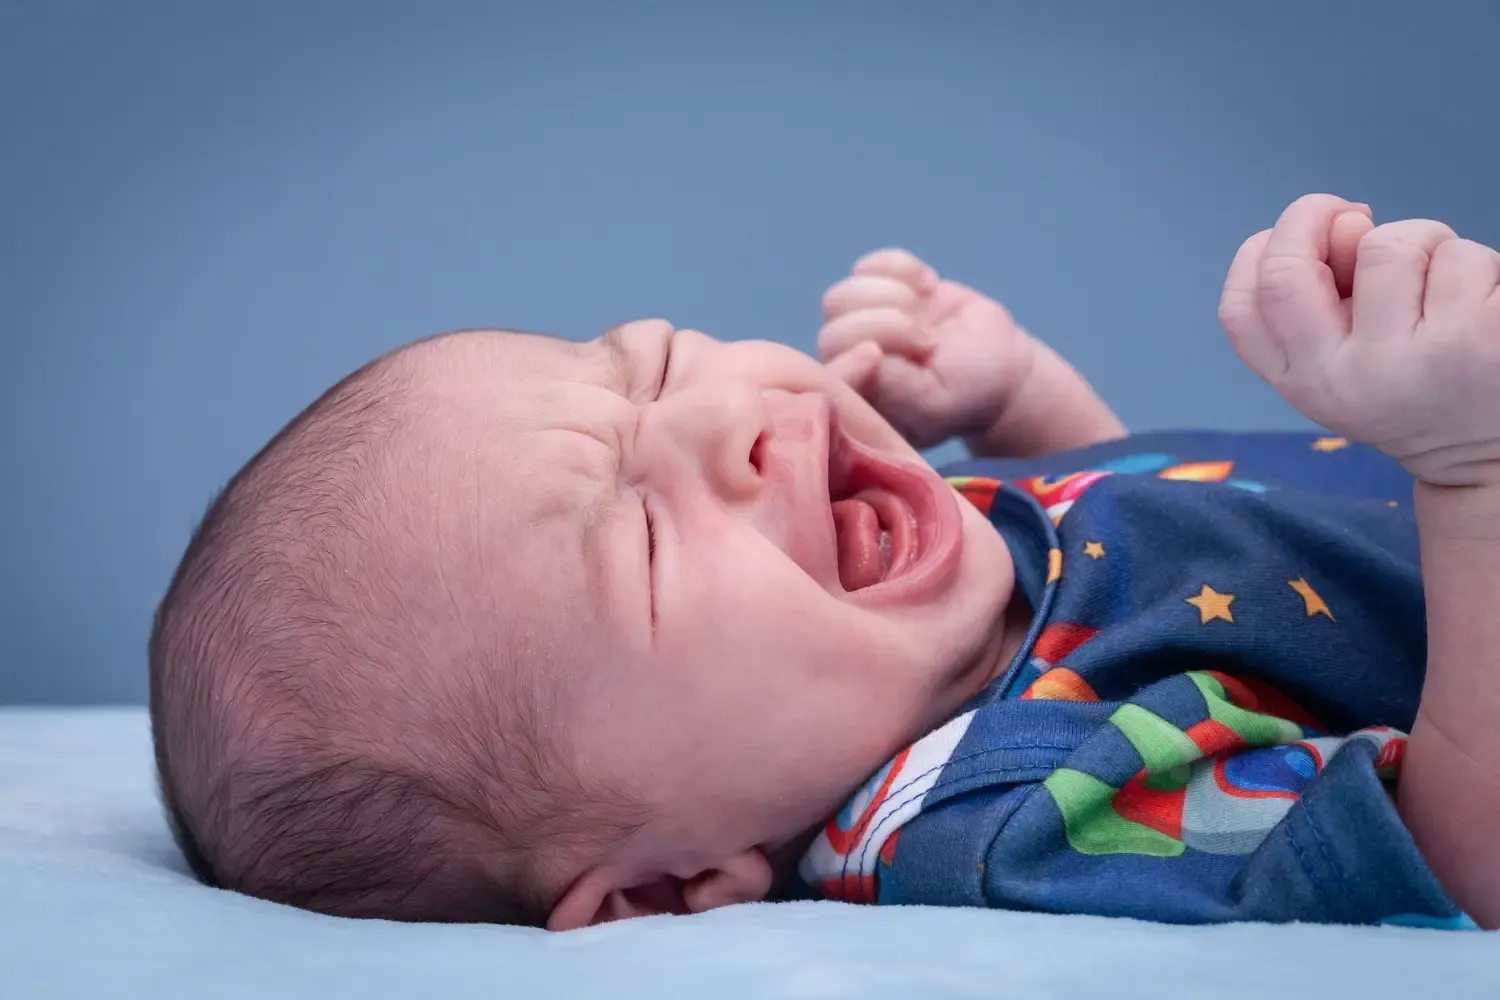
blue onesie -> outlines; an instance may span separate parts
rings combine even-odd
[[[1408,924],[1459,929],[1474,927],[1438,884],[1397,814],[1392,793],[1426,669],[1424,603],[1409,475],[1373,449],[1312,435],[1197,433],[1141,436],[1035,461],[972,460],[943,471],[1001,532],[1015,560],[1018,586],[1036,614],[1023,647],[1008,669],[949,721],[902,752],[872,777],[817,837],[799,870],[804,895],[870,903],[995,907],[1192,923],[1238,920]]]

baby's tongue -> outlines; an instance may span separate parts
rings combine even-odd
[[[870,504],[860,499],[846,499],[831,504],[837,543],[840,582],[846,591],[853,591],[879,583],[885,572],[888,555],[883,544],[884,539],[878,516]]]

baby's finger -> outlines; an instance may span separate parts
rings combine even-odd
[[[856,261],[851,270],[851,275],[867,275],[891,278],[904,283],[921,293],[926,293],[936,286],[939,279],[934,269],[910,252],[900,248],[886,248],[867,254]]]
[[[1264,376],[1279,374],[1285,366],[1285,358],[1279,346],[1268,338],[1257,301],[1259,263],[1271,235],[1271,230],[1263,230],[1244,242],[1231,263],[1219,304],[1218,317],[1240,359],[1253,370]]]
[[[866,340],[859,343],[849,350],[830,359],[826,364],[828,370],[858,392],[865,393],[880,367],[883,354],[878,346],[872,341]]]
[[[904,310],[914,309],[919,301],[918,293],[911,285],[896,279],[879,275],[854,275],[837,282],[825,292],[822,302],[824,319],[831,319],[856,310],[889,306]]]
[[[926,318],[934,326],[940,326],[952,319],[976,300],[988,300],[1004,314],[1000,322],[1009,323],[1013,321],[1008,312],[998,303],[958,282],[950,280],[940,280],[933,290],[927,304]]]
[[[824,325],[818,335],[818,348],[820,357],[826,360],[843,353],[862,341],[873,340],[884,353],[923,359],[932,350],[933,340],[930,333],[907,312],[891,308],[876,308],[849,313],[832,320]]]
[[[1500,251],[1494,251],[1493,258],[1495,274],[1494,277],[1495,285],[1487,301],[1489,306],[1493,308],[1500,308]]]
[[[1354,327],[1365,337],[1393,336],[1411,332],[1421,320],[1432,255],[1443,241],[1456,239],[1456,233],[1444,224],[1429,220],[1407,220],[1385,224],[1372,230],[1360,240],[1356,267],[1353,312]]]
[[[1442,241],[1433,252],[1428,271],[1423,308],[1424,319],[1441,321],[1448,318],[1462,320],[1483,306],[1495,288],[1500,254],[1489,247],[1467,239],[1456,238]]]
[[[1358,245],[1363,236],[1373,228],[1373,221],[1367,213],[1359,211],[1347,211],[1335,217],[1330,231],[1329,266],[1333,274],[1336,288],[1341,300],[1352,297],[1353,281],[1357,258]]]
[[[1331,195],[1311,195],[1298,199],[1284,212],[1270,234],[1258,266],[1257,305],[1267,333],[1285,355],[1288,364],[1295,364],[1327,349],[1349,332],[1349,315],[1342,305],[1329,263],[1330,236],[1335,218],[1346,211],[1369,210]]]
[[[891,422],[914,447],[925,448],[938,444],[952,432],[933,411],[939,393],[933,373],[905,358],[890,357],[883,360],[864,392],[869,401]]]

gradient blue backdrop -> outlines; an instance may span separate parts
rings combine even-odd
[[[624,318],[656,314],[730,338],[772,337],[810,348],[822,289],[862,251],[893,242],[915,248],[946,272],[994,293],[1082,369],[1133,427],[1300,427],[1300,419],[1234,361],[1213,316],[1221,279],[1234,248],[1299,193],[1326,188],[1373,203],[1380,217],[1435,215],[1475,238],[1500,244],[1500,2],[799,3],[105,2],[0,1],[0,702],[131,702],[143,699],[148,618],[210,494],[286,420],[344,372],[409,338],[453,327],[502,324],[586,337]]]

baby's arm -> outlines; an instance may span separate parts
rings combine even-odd
[[[1124,427],[1080,374],[1054,351],[1020,327],[1000,303],[955,281],[940,279],[932,268],[904,250],[881,250],[868,255],[855,263],[850,276],[831,287],[823,298],[825,323],[817,338],[821,357],[917,447],[928,447],[960,435],[976,456],[1025,457],[1078,448],[1123,436]]]
[[[1397,798],[1400,814],[1433,871],[1458,904],[1483,927],[1500,927],[1500,615],[1495,610],[1500,591],[1500,252],[1462,239],[1441,223],[1418,220],[1372,227],[1367,207],[1320,194],[1300,199],[1284,213],[1275,228],[1247,240],[1230,271],[1219,313],[1238,354],[1303,414],[1337,433],[1373,444],[1397,459],[1416,477],[1415,497],[1428,616],[1428,665],[1421,705],[1406,751]]]
[[[994,413],[992,422],[980,432],[965,435],[964,442],[975,457],[1029,457],[1071,450],[1123,437],[1127,429],[1077,370],[1050,347],[1023,330],[1030,345],[1031,358],[1024,378],[1019,379],[1014,396]]]
[[[1428,669],[1421,706],[1406,752],[1398,798],[1401,815],[1440,881],[1482,927],[1500,928],[1500,612],[1500,482],[1448,487],[1418,482],[1415,497],[1428,616]]]

